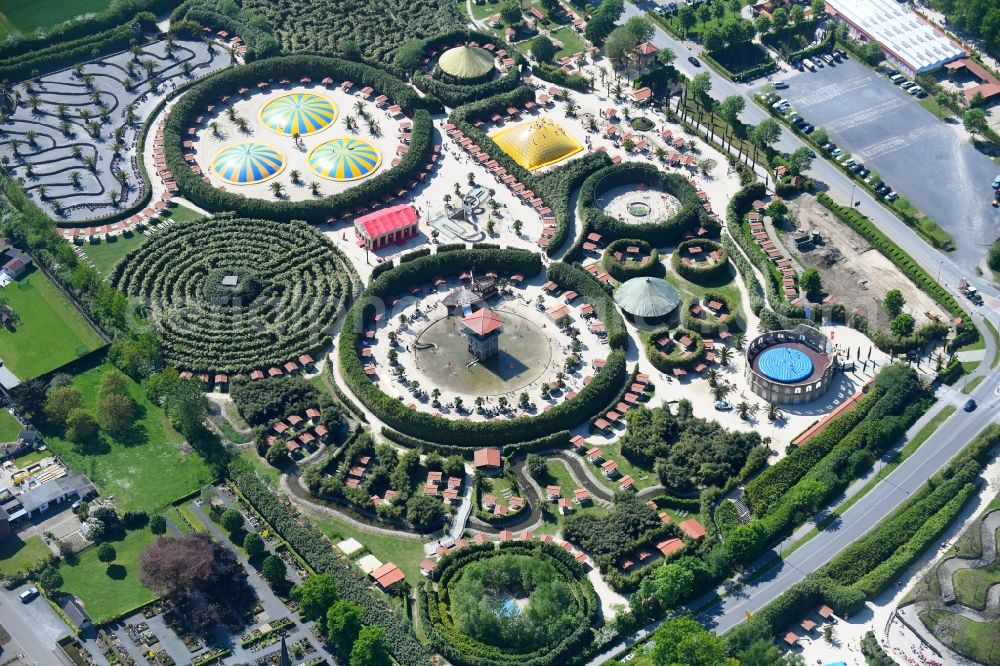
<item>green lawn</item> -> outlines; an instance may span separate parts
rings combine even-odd
[[[16,440],[21,429],[21,425],[12,415],[7,409],[0,409],[0,441],[6,442]]]
[[[573,492],[579,486],[573,479],[566,464],[560,460],[554,459],[548,462],[546,466],[546,477],[538,481],[543,489],[549,485],[558,485],[561,490],[561,494],[572,502]],[[560,531],[568,516],[559,515],[557,504],[552,501],[543,506],[542,523],[534,530],[538,533],[544,533],[555,534]],[[583,506],[572,504],[573,513],[569,515],[582,514],[592,514],[598,516],[606,516],[607,510],[595,503],[592,497],[590,502]]]
[[[172,506],[164,512],[164,517],[174,524],[180,531],[185,533],[198,532],[206,532],[207,528],[204,522],[192,509],[192,505],[195,500],[190,500],[178,506]]]
[[[113,495],[119,510],[139,509],[153,512],[166,506],[176,499],[198,489],[212,479],[212,472],[196,452],[180,450],[185,439],[171,427],[166,416],[159,407],[149,402],[140,386],[130,381],[130,393],[139,406],[141,415],[136,428],[142,441],[119,442],[103,435],[99,443],[83,449],[53,434],[48,434],[46,440],[49,447],[58,454],[67,465],[88,475],[104,496]],[[76,376],[74,382],[83,395],[86,406],[93,409],[101,376],[110,369],[110,365],[102,365]]]
[[[156,595],[140,583],[139,557],[144,548],[156,538],[147,528],[127,533],[123,540],[111,542],[118,554],[113,565],[118,565],[109,573],[108,565],[98,560],[96,546],[91,546],[80,552],[74,564],[62,563],[59,568],[64,580],[62,590],[78,597],[86,610],[96,624],[154,600]]]
[[[43,451],[32,450],[24,454],[16,457],[12,463],[20,469],[24,469],[33,464],[39,461],[52,456],[52,452],[48,450]]]
[[[50,27],[83,14],[100,12],[110,4],[110,0],[0,0],[0,39],[4,39],[13,32],[19,32],[29,35],[39,28]]]
[[[140,233],[136,233],[130,238],[119,237],[116,241],[87,244],[83,246],[84,253],[94,262],[95,269],[103,275],[108,275],[121,258],[128,252],[141,246],[148,238]]]
[[[39,536],[31,536],[24,542],[17,535],[13,536],[0,547],[0,576],[11,577],[23,569],[30,568],[41,559],[52,553]]]
[[[994,666],[1000,665],[1000,620],[995,620],[989,623],[979,623],[946,611],[928,610],[919,614],[921,620],[940,640],[976,662]]]
[[[54,370],[104,345],[103,340],[84,318],[40,270],[36,269],[27,275],[27,285],[11,284],[0,293],[21,320],[14,333],[0,328],[0,358],[17,377],[23,381]]]
[[[173,207],[167,209],[161,213],[161,216],[165,218],[170,218],[177,222],[184,222],[203,217],[202,214],[190,208],[178,204]]]
[[[956,597],[961,603],[980,610],[984,610],[986,605],[987,593],[994,584],[1000,583],[1000,560],[995,559],[992,564],[984,567],[962,569],[956,572],[953,577]],[[1000,546],[1000,529],[993,535]]]
[[[281,471],[271,465],[265,460],[258,455],[253,447],[239,449],[238,457],[249,463],[257,471],[258,475],[269,484],[272,488],[277,486],[281,475]]]
[[[424,558],[423,541],[369,533],[344,522],[331,519],[313,520],[314,524],[334,543],[352,537],[364,545],[365,549],[384,563],[393,562],[404,572],[407,581],[412,585],[416,585],[424,580],[419,565]],[[355,560],[361,557],[361,553],[350,556]]]
[[[585,51],[586,45],[581,36],[571,27],[564,27],[551,32],[551,37],[562,43],[563,47],[557,51],[555,58],[557,59]]]

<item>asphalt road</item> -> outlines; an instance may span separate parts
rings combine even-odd
[[[40,666],[47,666],[51,664],[70,664],[69,660],[56,646],[56,640],[69,634],[69,630],[52,608],[40,596],[27,604],[22,604],[16,595],[29,587],[25,585],[13,590],[0,589],[0,623],[14,639],[4,647],[3,658],[8,659],[19,653],[24,654],[36,664]]]
[[[960,263],[975,264],[985,254],[991,241],[997,234],[997,211],[992,208],[990,183],[1000,171],[1000,167],[969,143],[962,125],[942,122],[921,106],[913,96],[856,61],[848,60],[835,66],[827,66],[815,72],[796,72],[785,78],[791,86],[781,93],[807,121],[827,130],[833,142],[880,175],[885,182],[948,231],[959,244],[952,257]]]

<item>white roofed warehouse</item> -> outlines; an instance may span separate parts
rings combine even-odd
[[[933,71],[948,63],[966,56],[965,50],[943,33],[914,12],[894,0],[826,0],[826,9],[829,14],[849,26],[852,37],[879,42],[886,59],[912,77],[916,75]]]

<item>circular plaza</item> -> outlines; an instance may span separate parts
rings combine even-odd
[[[679,200],[656,185],[651,186],[644,183],[636,184],[631,183],[609,188],[596,198],[596,204],[609,216],[627,224],[643,224],[671,218],[680,210],[681,204]]]
[[[748,346],[746,353],[746,377],[753,392],[769,402],[780,404],[801,404],[817,399],[825,393],[832,382],[836,367],[836,359],[831,350],[831,344],[822,332],[809,326],[800,325],[792,330],[768,332],[754,339]]]
[[[195,124],[193,137],[184,143],[185,157],[203,179],[218,188],[250,198],[292,201],[310,200],[337,194],[396,165],[406,151],[412,124],[386,96],[367,87],[360,88],[347,82],[315,85],[303,78],[304,83],[292,85],[285,81],[274,84],[262,82],[253,90],[243,87],[226,96]]]

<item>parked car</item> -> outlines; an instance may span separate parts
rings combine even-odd
[[[838,148],[835,147],[830,151],[832,156],[837,157],[844,153]]]
[[[789,84],[785,81],[779,81],[775,83],[774,84],[774,88],[780,90],[788,89],[789,88]]]
[[[688,59],[689,63],[696,67],[700,67],[701,65],[700,61],[695,57],[693,56],[689,56]]]
[[[885,200],[890,201],[888,202],[894,201],[897,197],[898,199],[898,194],[894,191],[890,191],[889,193],[884,196]]]
[[[18,596],[21,602],[26,604],[33,600],[33,599],[39,595],[39,590],[33,586],[28,589],[20,593]]]
[[[964,411],[968,412],[972,412],[977,408],[977,404],[974,399],[970,399],[965,402],[963,407]]]
[[[1000,188],[1000,174],[998,174],[994,179],[992,183],[992,188],[995,190],[999,188]]]
[[[915,85],[911,82],[907,81],[905,82],[904,82],[900,85],[901,89],[906,90],[908,90],[907,91]]]
[[[858,175],[863,178],[868,177],[871,172],[866,168],[863,167],[859,170]]]
[[[806,134],[811,134],[815,129],[814,125],[811,124],[811,123],[807,123],[802,127],[802,131]]]
[[[714,403],[715,409],[721,411],[728,411],[732,409],[732,405],[727,401],[723,400],[719,400]]]

